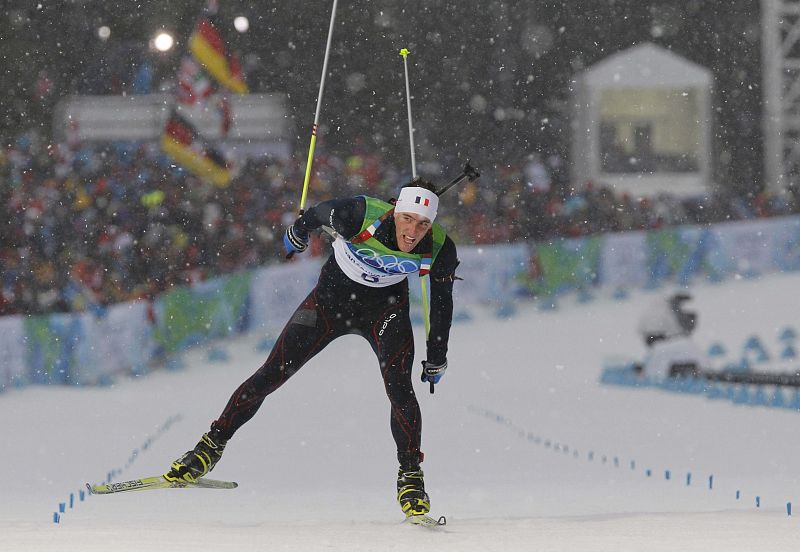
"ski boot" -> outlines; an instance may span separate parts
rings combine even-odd
[[[397,485],[397,498],[402,510],[407,516],[411,516],[427,514],[430,510],[430,500],[424,488],[424,475],[422,470],[418,467],[415,469],[404,469],[401,467],[398,472]]]
[[[223,439],[214,429],[204,434],[193,450],[188,451],[172,463],[170,470],[163,477],[169,481],[180,481],[193,482],[209,473],[220,459],[228,439]]]

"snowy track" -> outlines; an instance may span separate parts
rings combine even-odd
[[[368,343],[351,335],[336,342],[266,401],[259,414],[234,437],[213,476],[240,482],[235,491],[168,490],[89,498],[67,510],[56,525],[52,513],[87,481],[101,481],[111,469],[120,469],[115,481],[162,473],[175,457],[192,446],[222,408],[233,389],[264,360],[256,348],[260,336],[246,336],[227,344],[232,360],[224,364],[207,362],[205,349],[189,352],[184,372],[161,372],[98,389],[29,388],[0,395],[4,447],[0,521],[0,550],[95,551],[187,550],[210,546],[217,550],[616,550],[792,550],[800,543],[800,517],[786,515],[786,502],[800,507],[798,412],[737,405],[696,396],[598,385],[603,358],[622,353],[641,355],[644,349],[634,332],[635,320],[653,296],[640,292],[624,303],[607,299],[544,313],[527,306],[513,319],[501,322],[486,314],[453,328],[449,372],[432,397],[420,381],[416,388],[423,409],[426,482],[436,515],[447,514],[448,526],[437,534],[403,524],[394,497],[395,458],[388,426],[389,408]],[[786,325],[797,324],[799,276],[780,276],[699,288],[694,292],[700,317],[697,341],[703,347],[718,339],[733,345],[756,331],[768,342]]]

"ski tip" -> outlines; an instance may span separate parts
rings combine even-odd
[[[94,491],[92,486],[90,483],[86,483],[85,485],[87,489],[89,494],[94,494]]]
[[[226,489],[234,489],[238,487],[238,482],[209,479],[203,477],[197,479],[195,482],[186,484],[185,486],[190,488],[194,487],[199,488]]]
[[[440,516],[438,520],[422,513],[421,515],[411,515],[407,516],[405,521],[415,525],[431,528],[442,527],[446,525],[446,520],[445,516]]]

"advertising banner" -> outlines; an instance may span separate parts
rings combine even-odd
[[[24,344],[25,340],[23,318],[21,314],[11,316],[0,317],[0,390],[13,386],[21,385],[27,382]]]
[[[84,359],[81,363],[80,378],[82,383],[98,383],[102,378],[122,373],[131,373],[140,374],[145,372],[148,363],[155,353],[155,343],[153,337],[153,325],[149,320],[148,314],[149,302],[142,300],[110,306],[101,318],[87,312],[80,315],[86,343],[93,345],[85,350],[82,346],[79,356]]]
[[[454,283],[454,302],[461,306],[472,304],[486,304],[493,305],[500,304],[520,295],[525,288],[520,281],[519,274],[525,271],[528,265],[529,253],[526,244],[506,244],[487,246],[458,246],[458,256],[460,263],[455,274],[462,279]],[[420,287],[417,277],[410,277],[409,282],[413,296],[418,300]]]
[[[161,295],[155,302],[137,301],[111,306],[101,315],[84,313],[0,317],[0,389],[31,383],[52,384],[101,383],[120,373],[145,373],[148,364],[162,354],[175,352],[198,343],[249,330],[275,335],[315,285],[323,258],[303,258],[295,261],[225,276],[189,287],[177,288]],[[651,231],[589,236],[534,244],[525,243],[459,247],[457,276],[464,279],[454,284],[454,301],[457,309],[475,305],[501,306],[521,295],[544,297],[595,287],[643,287],[669,282],[687,286],[696,278],[718,279],[800,269],[800,216],[701,226],[684,226]],[[419,278],[410,277],[409,287],[413,303],[412,318],[421,316]]]
[[[532,296],[550,296],[578,289],[588,289],[598,284],[598,273],[603,242],[601,236],[591,236],[586,238],[562,239],[532,246],[528,271],[520,276]]]
[[[189,287],[176,288],[160,296],[156,302],[156,324],[153,335],[160,351],[171,353],[204,342],[212,338],[224,337],[241,331],[247,327],[249,308],[249,292],[252,272],[246,271],[211,280]]]
[[[718,272],[724,276],[761,274],[773,269],[775,256],[773,248],[774,238],[774,232],[784,224],[780,221],[755,221],[751,222],[735,222],[717,226],[713,232],[714,245],[709,248],[708,257],[709,264]]]
[[[772,237],[772,243],[771,250],[773,254],[773,268],[780,271],[796,271],[800,270],[800,218],[796,217],[788,217],[780,219],[776,219],[781,222],[769,230]]]
[[[630,232],[617,234],[607,235],[602,241],[598,274],[598,281],[613,288],[637,286],[641,287],[648,283],[649,275],[646,270],[648,255],[646,235],[644,232]]]
[[[308,258],[285,264],[276,265],[263,268],[256,271],[253,277],[250,293],[251,297],[251,329],[268,334],[279,332],[288,320],[296,308],[316,285],[321,264],[320,259]]]
[[[79,315],[59,313],[48,315],[25,317],[24,321],[26,350],[26,359],[29,381],[33,383],[51,384],[58,383],[79,383],[77,371],[79,364],[77,360],[79,347],[85,339]]]

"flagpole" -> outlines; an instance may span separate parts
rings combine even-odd
[[[305,174],[299,212],[303,214],[307,195],[311,172],[312,164],[316,141],[325,82],[335,20],[335,16],[338,0],[333,0],[330,22],[321,77],[314,121],[312,128],[310,143]]]

